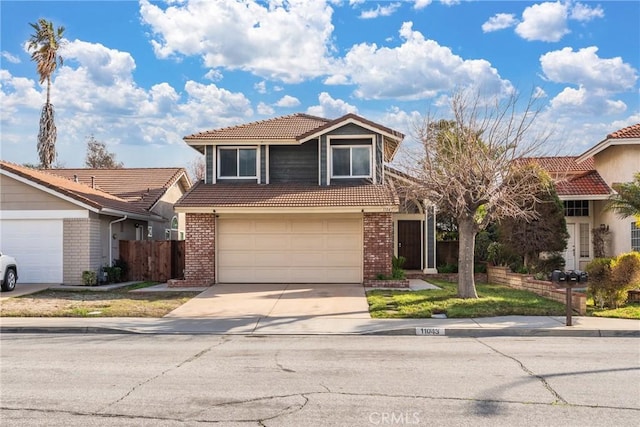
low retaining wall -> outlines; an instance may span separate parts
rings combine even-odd
[[[566,296],[565,289],[557,289],[554,284],[548,281],[543,281],[534,279],[530,276],[510,272],[508,267],[487,266],[487,274],[489,283],[493,283],[505,285],[516,289],[520,289],[532,292],[540,296],[563,303],[566,303]],[[572,308],[581,315],[586,315],[586,293],[572,291]]]
[[[371,288],[410,288],[410,283],[408,279],[392,280],[382,280],[366,279],[363,283],[364,287]]]

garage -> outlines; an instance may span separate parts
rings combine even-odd
[[[328,215],[315,217],[309,216],[281,216],[275,216],[218,218],[217,229],[217,275],[219,283],[360,283],[362,279],[362,218],[358,216],[337,217]]]
[[[17,258],[19,279],[20,283],[61,283],[63,279],[63,222],[59,219],[3,219],[1,227],[1,251]]]

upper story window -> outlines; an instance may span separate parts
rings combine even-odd
[[[564,216],[571,217],[589,217],[589,200],[565,200],[564,203]]]
[[[218,163],[218,178],[225,178],[253,179],[257,178],[257,148],[219,148]]]
[[[332,177],[337,178],[366,178],[371,177],[371,146],[350,146],[342,145],[332,147]]]

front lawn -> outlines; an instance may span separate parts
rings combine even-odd
[[[480,298],[474,300],[457,298],[457,284],[430,280],[430,282],[442,288],[441,290],[405,291],[383,290],[374,290],[367,293],[370,313],[373,318],[431,318],[432,314],[443,313],[449,318],[465,318],[488,317],[512,315],[559,316],[566,313],[564,304],[541,297],[527,291],[512,289],[501,285],[483,284],[476,284],[477,291]]]
[[[134,292],[129,291],[150,286],[156,283],[146,282],[108,291],[93,291],[79,287],[78,291],[58,290],[46,290],[33,294],[3,300],[0,306],[0,316],[7,317],[162,317],[200,293],[192,291]]]
[[[587,300],[587,313],[589,316],[615,318],[636,319],[640,320],[640,303],[629,303],[622,307],[615,309],[599,309],[594,307],[592,300]]]

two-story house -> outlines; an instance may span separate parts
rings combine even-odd
[[[600,251],[606,256],[614,256],[633,250],[640,250],[640,228],[636,226],[635,219],[631,217],[622,219],[614,212],[606,209],[609,199],[614,193],[616,183],[632,182],[634,174],[640,172],[640,123],[613,132],[579,156],[539,157],[530,159],[549,172],[556,182],[558,196],[563,201],[569,238],[568,245],[563,255],[566,263],[566,270],[583,269],[596,255],[597,239],[602,239]]]
[[[392,160],[404,138],[403,134],[353,114],[330,120],[305,114],[294,114],[262,121],[197,133],[184,137],[185,142],[205,156],[206,174],[204,181],[196,184],[176,205],[176,211],[186,215],[185,279],[182,286],[221,283],[357,283],[391,273],[392,255],[412,253],[409,268],[435,272],[435,233],[434,210],[419,202],[401,202],[394,188],[390,174],[384,165]]]

